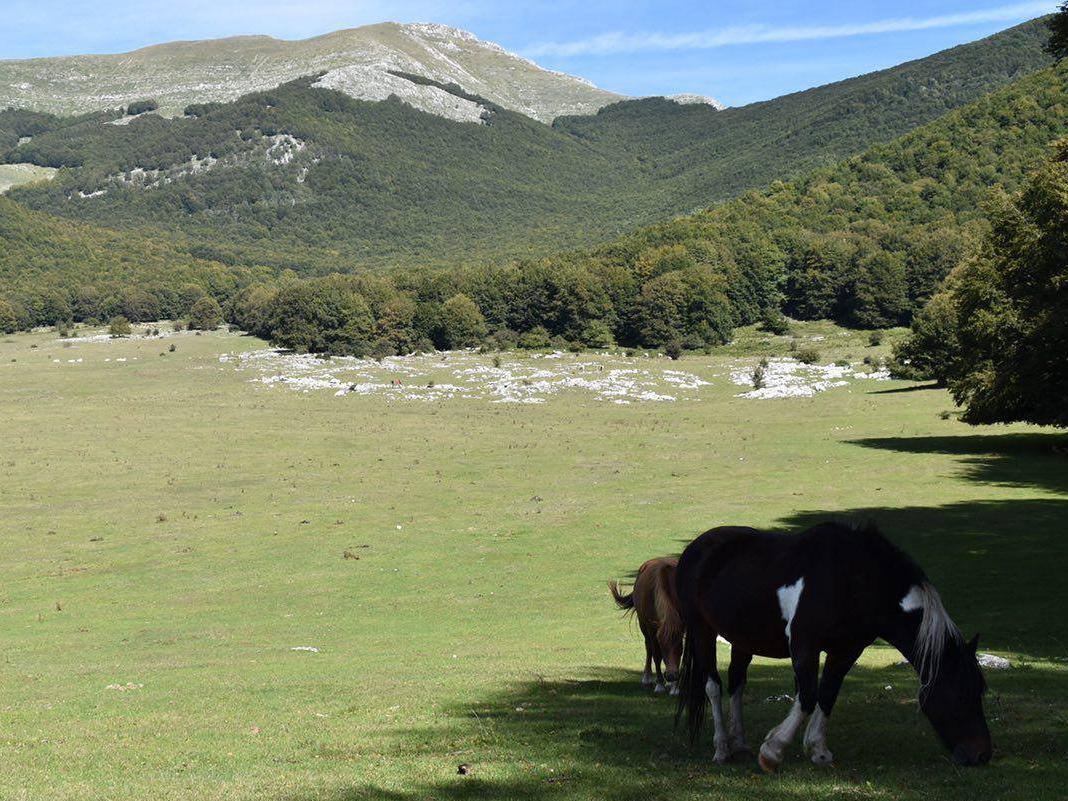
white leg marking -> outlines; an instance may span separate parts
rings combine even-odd
[[[777,590],[777,594],[782,617],[785,622],[785,631],[788,641],[791,639],[791,630],[793,622],[804,586],[804,578],[800,577],[793,585],[784,585]]]
[[[651,671],[646,669],[641,680],[641,684],[644,688],[650,686],[654,683]]]
[[[655,694],[661,694],[667,691],[665,684],[658,682],[655,686],[653,690]]]
[[[767,764],[772,770],[783,761],[785,749],[794,739],[806,716],[802,711],[799,699],[795,702],[786,718],[781,724],[770,731],[762,744],[760,751],[761,765]]]
[[[729,745],[732,754],[748,752],[750,750],[745,739],[743,716],[743,688],[739,687],[731,696],[730,702],[731,718],[729,736]]]
[[[804,749],[810,756],[812,762],[818,765],[830,765],[833,761],[833,754],[827,749],[826,738],[828,719],[818,704],[810,719],[803,738]]]
[[[713,740],[715,749],[713,761],[720,764],[727,762],[730,758],[729,742],[723,715],[721,701],[721,686],[710,678],[706,683],[706,694],[711,704],[715,731]]]
[[[679,685],[677,681],[669,683],[669,695],[673,696],[677,696],[680,694]]]

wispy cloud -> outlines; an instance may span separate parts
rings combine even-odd
[[[714,30],[679,33],[645,32],[633,33],[611,32],[580,40],[539,43],[524,49],[523,54],[531,57],[548,56],[604,55],[656,51],[709,49],[742,44],[795,42],[923,30],[993,22],[1008,22],[1040,15],[1055,10],[1055,2],[1024,2],[969,12],[920,18],[914,17],[891,18],[864,23],[814,26],[792,26],[778,27],[763,25],[737,26]]]

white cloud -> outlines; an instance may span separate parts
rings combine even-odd
[[[523,50],[523,54],[530,57],[553,56],[602,55],[655,51],[709,49],[743,44],[795,42],[912,31],[994,22],[1008,22],[1045,14],[1055,10],[1055,4],[1047,0],[1043,2],[1026,2],[969,12],[922,18],[911,17],[893,18],[864,23],[832,25],[775,27],[763,25],[736,26],[723,29],[671,34],[658,32],[631,33],[611,32],[580,40],[535,44]]]

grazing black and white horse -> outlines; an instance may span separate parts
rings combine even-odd
[[[708,703],[712,708],[716,763],[748,751],[742,723],[742,692],[753,656],[791,659],[796,681],[797,699],[785,720],[769,732],[760,749],[759,760],[764,770],[774,771],[807,718],[803,746],[815,764],[830,764],[833,757],[826,744],[827,722],[844,678],[865,649],[879,637],[896,647],[915,668],[921,681],[920,706],[957,763],[971,766],[989,762],[992,747],[981,700],[986,686],[976,658],[977,638],[966,644],[921,568],[873,527],[861,528],[825,522],[796,535],[775,534],[744,527],[719,527],[700,535],[683,551],[676,572],[676,589],[686,637],[678,715],[685,713],[692,741],[699,735]],[[732,643],[727,687],[732,718],[727,729],[721,707],[721,681],[716,666],[717,635]],[[819,671],[820,652],[827,654],[821,678]]]

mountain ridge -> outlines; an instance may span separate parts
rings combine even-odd
[[[625,96],[599,88],[585,79],[544,68],[470,32],[436,23],[405,23],[387,22],[335,31],[303,39],[288,40],[257,34],[202,40],[185,40],[148,45],[128,52],[0,60],[0,108],[13,107],[63,114],[84,113],[151,98],[157,101],[164,116],[178,116],[192,103],[228,102],[250,92],[266,90],[303,76],[354,66],[415,73],[456,85],[545,123],[563,114],[586,114]]]

